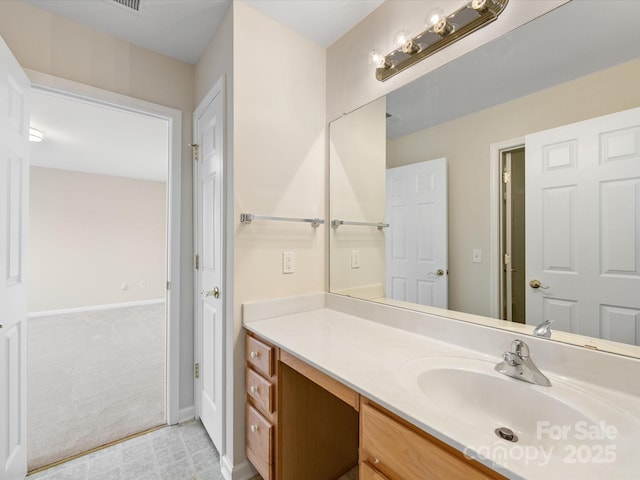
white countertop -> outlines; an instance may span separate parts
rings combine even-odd
[[[424,407],[425,397],[416,393],[404,380],[403,369],[410,361],[430,356],[467,357],[498,363],[502,351],[490,356],[449,343],[326,308],[256,320],[243,324],[246,328],[374,401],[439,439],[510,478],[543,479],[640,479],[640,460],[635,457],[639,438],[625,438],[622,434],[614,441],[591,442],[585,447],[574,441],[577,452],[572,452],[570,448],[556,459],[533,458],[534,452],[526,452],[514,443],[506,458],[497,458],[504,450],[504,441],[496,437],[493,431],[481,432],[461,427],[460,423],[435,415]],[[634,415],[638,412],[637,398],[602,389],[597,394],[605,395],[608,402],[633,411]],[[601,453],[599,444],[608,449],[613,448],[615,458],[612,463],[601,463],[596,456]],[[583,456],[576,456],[586,448],[589,461]],[[551,376],[552,382],[563,382],[562,377],[556,378]],[[636,416],[630,416],[631,423],[636,420]],[[530,388],[546,388],[533,385]],[[614,447],[605,447],[613,442]]]

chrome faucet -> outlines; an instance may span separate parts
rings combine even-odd
[[[545,320],[545,321],[534,328],[533,332],[532,332],[534,336],[537,336],[546,338],[550,338],[553,331],[551,330],[550,325],[555,321],[553,320]]]
[[[529,353],[529,348],[523,341],[516,339],[511,343],[512,351],[504,352],[502,356],[503,360],[495,366],[495,370],[510,377],[530,383],[543,386],[551,386],[551,382],[535,365],[531,359]]]

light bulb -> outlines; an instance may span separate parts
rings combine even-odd
[[[437,7],[428,11],[428,12],[425,18],[425,27],[428,29],[438,24],[441,19],[445,17],[444,9]]]
[[[385,56],[381,54],[375,49],[370,52],[369,57],[369,64],[372,64],[376,66],[376,68],[384,68],[386,69],[391,67],[392,65],[385,57]]]
[[[407,30],[403,29],[402,29],[395,34],[393,38],[393,43],[395,47],[400,48],[411,39],[411,38]]]
[[[369,64],[373,64],[374,65],[379,66],[380,62],[383,58],[381,54],[375,49],[370,52],[369,57]]]

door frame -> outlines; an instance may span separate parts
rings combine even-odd
[[[227,214],[228,199],[227,184],[229,173],[227,169],[227,155],[226,92],[225,75],[222,75],[197,105],[193,112],[192,147],[198,144],[198,119],[217,95],[221,95],[223,116],[222,135],[222,156],[220,166],[220,195],[222,202],[220,210],[221,269],[222,273],[221,290],[222,347],[221,358],[223,359],[221,384],[227,388],[227,365],[234,363],[227,358],[227,351],[234,351],[228,345],[227,309],[232,295],[232,281],[229,277],[229,255],[228,246],[233,242],[228,242],[227,234],[229,229],[227,224],[231,215]],[[198,161],[194,155],[192,160],[193,230],[193,249],[194,255],[193,276],[194,288],[193,292],[194,314],[194,366],[202,363],[203,341],[200,321],[200,291],[199,270],[195,268],[195,255],[202,256],[198,249],[198,220],[199,216],[198,183]],[[228,397],[226,393],[221,396],[222,423],[220,460],[222,467],[223,457],[226,453],[227,407]],[[194,397],[195,417],[199,419],[201,410],[200,393],[202,379],[194,376]]]
[[[182,112],[179,110],[62,78],[29,69],[24,70],[31,81],[33,89],[51,92],[97,104],[137,113],[165,120],[168,124],[168,142],[167,215],[167,267],[166,316],[165,401],[166,423],[170,425],[178,423],[180,419],[179,410],[179,400],[180,324],[180,234],[181,156],[182,130]]]
[[[501,205],[502,191],[501,185],[502,181],[501,159],[502,153],[524,147],[526,139],[522,136],[507,140],[490,144],[490,167],[489,194],[490,216],[489,220],[490,230],[489,253],[490,275],[489,283],[490,305],[490,316],[497,319],[501,318],[501,293],[502,263],[501,254],[502,250],[501,233],[501,217],[502,209]]]

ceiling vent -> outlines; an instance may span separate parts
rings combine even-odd
[[[132,10],[136,12],[139,12],[140,8],[140,1],[142,0],[111,0],[115,3],[122,6]]]

